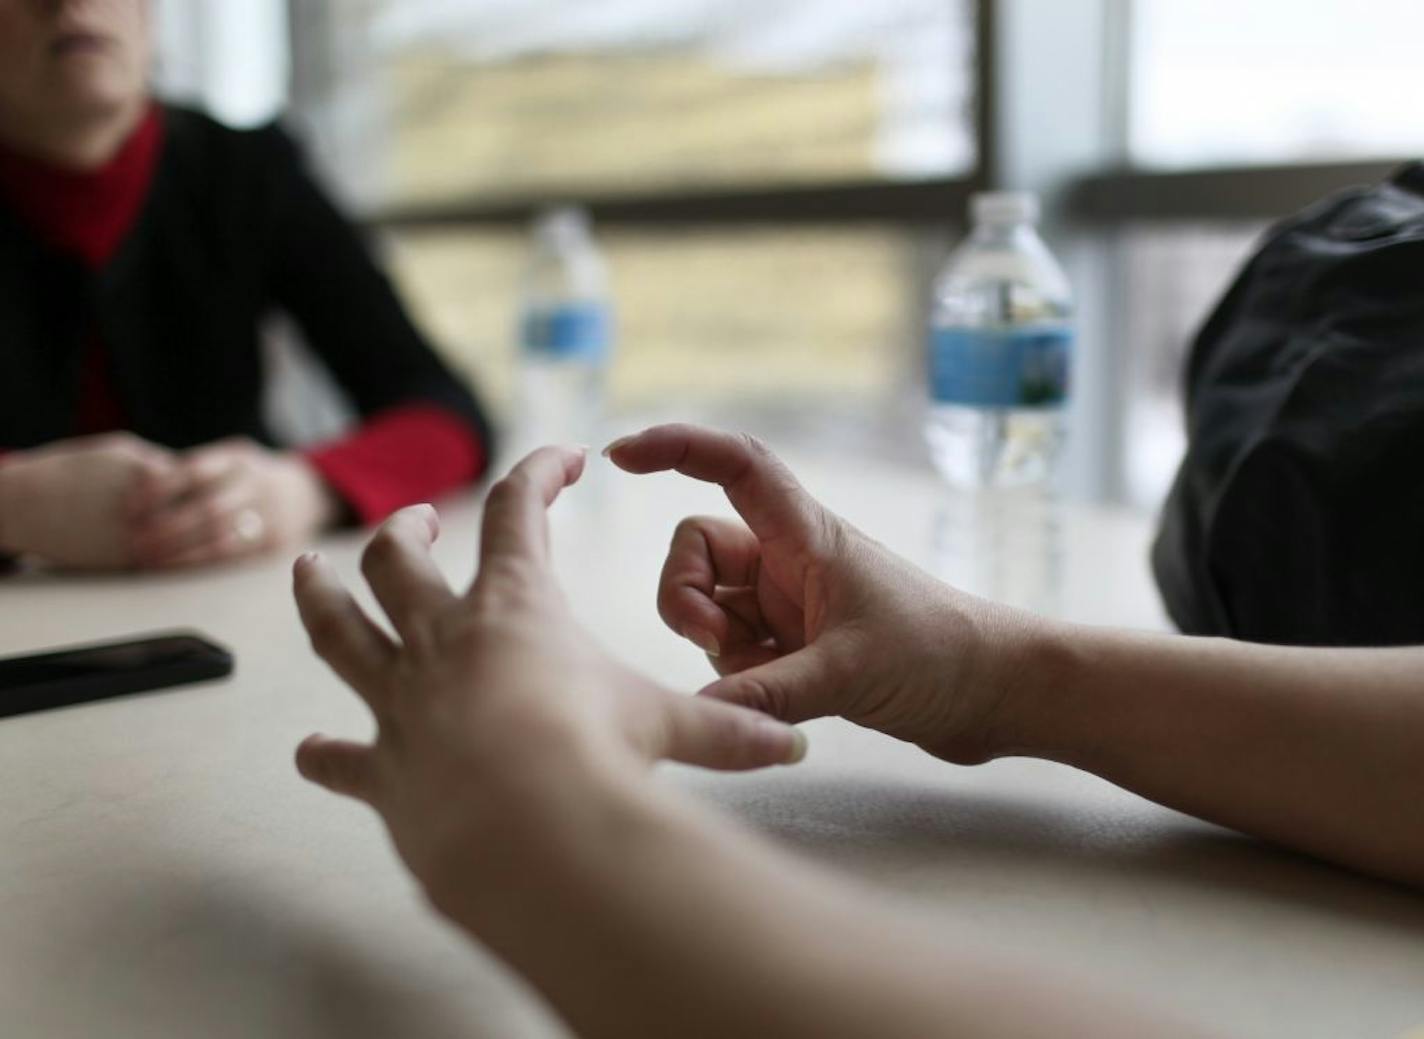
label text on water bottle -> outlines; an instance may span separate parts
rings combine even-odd
[[[602,359],[608,353],[611,340],[611,318],[607,307],[603,303],[585,302],[563,304],[532,309],[524,315],[521,336],[525,349],[532,353],[559,358]]]
[[[930,351],[930,390],[935,403],[998,407],[1056,407],[1067,399],[1072,332],[1062,326],[1028,326],[1006,329],[940,328],[933,330]]]

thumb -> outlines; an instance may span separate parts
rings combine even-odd
[[[369,804],[374,802],[376,784],[374,752],[370,746],[332,739],[319,735],[311,735],[299,745],[296,752],[296,768],[304,778],[333,792],[357,799]]]
[[[836,712],[826,707],[834,682],[823,653],[814,645],[777,658],[767,663],[729,675],[703,688],[698,696],[745,707],[787,723],[796,723]]]
[[[746,708],[699,697],[673,696],[668,701],[666,740],[663,756],[683,763],[724,770],[743,770],[798,763],[806,754],[806,738],[799,730]]]

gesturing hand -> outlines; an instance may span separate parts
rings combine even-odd
[[[242,437],[205,445],[180,455],[176,465],[145,482],[132,509],[134,558],[143,566],[165,568],[211,564],[301,543],[334,520],[337,507],[336,499],[313,470],[298,456],[270,450]]]
[[[55,565],[96,569],[124,568],[134,564],[128,513],[136,494],[149,482],[169,479],[178,465],[173,453],[125,432],[65,440],[9,456],[0,468],[0,550],[35,555]]]
[[[669,470],[721,485],[745,524],[711,517],[689,517],[676,528],[660,582],[657,607],[668,626],[703,649],[722,678],[702,690],[703,696],[750,707],[790,723],[833,714],[917,744],[937,756],[959,763],[977,763],[1009,750],[999,726],[1002,706],[1011,692],[1015,646],[1036,619],[962,593],[930,578],[813,500],[776,456],[752,438],[681,425],[665,425],[614,442],[605,452],[619,468],[638,474]]]
[[[796,730],[744,708],[668,692],[609,657],[573,620],[551,572],[545,510],[584,470],[584,452],[545,447],[531,454],[490,490],[484,514],[478,576],[464,596],[453,593],[429,556],[439,526],[433,509],[422,505],[399,512],[376,533],[363,558],[363,573],[398,637],[393,640],[367,618],[319,556],[305,556],[295,565],[295,594],[315,650],[367,703],[380,727],[373,746],[312,736],[297,749],[297,766],[305,778],[367,802],[383,816],[399,852],[436,902],[460,885],[442,880],[490,851],[492,834],[504,839],[524,825],[529,800],[570,774],[628,770],[664,757],[715,768],[740,769],[797,761],[805,747]]]

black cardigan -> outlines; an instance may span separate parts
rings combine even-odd
[[[275,125],[251,131],[233,131],[196,112],[166,106],[164,140],[149,194],[134,225],[110,263],[97,273],[41,244],[19,216],[0,204],[0,450],[31,447],[76,434],[82,355],[96,331],[107,350],[113,389],[133,433],[163,445],[179,449],[237,434],[272,443],[260,413],[264,376],[258,328],[274,309],[288,313],[363,417],[396,405],[428,402],[464,418],[490,457],[490,427],[472,395],[448,370],[414,326],[360,237],[315,184],[290,137]]]

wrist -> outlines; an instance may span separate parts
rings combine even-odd
[[[1032,757],[1072,764],[1080,757],[1083,734],[1095,730],[1091,720],[1094,646],[1100,634],[1098,629],[1035,617],[1035,623],[1025,626],[1011,662],[1015,675],[1007,682],[996,729],[994,757]]]
[[[327,529],[337,524],[342,512],[343,504],[335,492],[305,456],[297,452],[289,452],[282,454],[281,459],[297,492],[304,526],[315,532]]]
[[[419,873],[427,896],[436,909],[459,926],[494,946],[505,927],[520,928],[551,899],[570,897],[611,877],[628,848],[630,835],[657,824],[656,800],[645,773],[601,758],[585,746],[547,755],[532,748],[518,760],[490,770],[480,783],[479,806],[463,804],[460,812],[470,828]]]
[[[929,679],[911,699],[918,705],[910,732],[890,732],[907,739],[934,755],[957,765],[976,765],[1002,757],[1024,755],[1040,737],[1043,690],[1053,688],[1056,674],[1063,670],[1062,654],[1074,644],[1062,626],[1038,615],[947,588],[925,634],[929,655],[912,664],[910,669]]]

